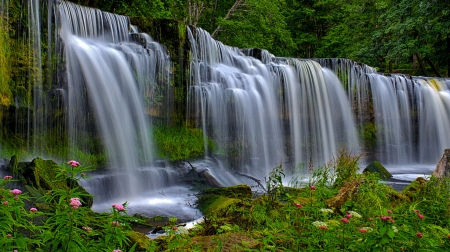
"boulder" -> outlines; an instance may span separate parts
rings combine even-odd
[[[442,157],[437,164],[435,169],[432,174],[434,176],[438,178],[450,177],[450,149],[445,149]]]
[[[387,171],[387,170],[381,163],[377,161],[374,161],[368,165],[363,171],[363,172],[378,173],[381,180],[389,180],[391,177],[392,179],[392,174]]]

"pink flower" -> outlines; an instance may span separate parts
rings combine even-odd
[[[126,209],[122,206],[124,205],[117,204],[113,204],[112,207],[118,211],[123,211]]]
[[[368,232],[367,231],[367,229],[363,229],[365,228],[361,229],[360,228],[359,232],[364,233]]]
[[[80,163],[74,160],[71,160],[66,163],[70,165],[73,167],[81,166],[80,165]]]
[[[340,221],[344,223],[349,223],[349,220],[346,218],[341,218]]]
[[[13,236],[11,234],[6,234],[8,235],[5,237],[10,238]]]
[[[8,201],[4,201],[3,203],[4,205],[8,205],[10,203]]]
[[[14,195],[18,195],[22,193],[22,191],[18,189],[12,189],[14,190],[10,190],[10,193]]]
[[[13,250],[13,252],[18,252],[18,250]]]
[[[294,204],[297,208],[301,209],[303,206],[301,204],[294,202]]]
[[[6,177],[5,175],[3,179],[5,180],[9,180],[13,178],[12,176],[7,175]]]
[[[77,209],[78,207],[82,205],[82,203],[81,203],[79,198],[71,198],[70,201],[71,201],[69,205],[72,206],[73,209]]]
[[[110,223],[114,226],[119,226],[119,223],[117,221],[113,221]]]
[[[418,238],[422,238],[423,236],[423,234],[419,232],[418,231],[416,235]]]
[[[311,185],[310,188],[312,190],[316,190],[316,187],[313,185]]]
[[[33,207],[34,208],[30,208],[30,211],[34,213],[37,212],[37,209]]]
[[[91,232],[92,230],[92,228],[90,227],[83,226],[82,229],[86,231]]]
[[[347,219],[351,219],[352,217],[352,215],[351,214],[347,214],[346,217]]]
[[[420,210],[414,209],[415,210],[411,210],[417,213],[420,213]]]
[[[389,210],[386,211],[390,214],[392,214],[392,210],[387,209]]]
[[[417,212],[417,217],[421,219],[424,219],[424,216],[422,214],[418,213]]]
[[[113,250],[113,252],[121,252],[121,250]]]

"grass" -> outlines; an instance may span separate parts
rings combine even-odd
[[[158,157],[173,161],[198,158],[205,155],[205,145],[203,133],[201,129],[176,126],[167,126],[161,127],[154,127],[154,137],[156,148],[156,154]],[[208,140],[208,147],[211,151],[214,147],[212,140]]]

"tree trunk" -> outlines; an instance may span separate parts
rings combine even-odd
[[[424,75],[427,76],[428,76],[428,73],[426,69],[422,59],[421,58],[419,53],[416,53],[416,56],[418,60],[418,62],[421,68]]]
[[[436,76],[437,77],[441,77],[441,76],[438,70],[429,58],[425,58],[425,59],[427,62],[431,67]]]
[[[450,77],[450,36],[447,36],[447,77]]]

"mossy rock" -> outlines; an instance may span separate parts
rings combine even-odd
[[[125,235],[130,239],[132,245],[133,244],[137,244],[135,251],[150,251],[151,242],[152,242],[150,238],[146,235],[142,233],[131,230],[127,231],[126,231]]]
[[[77,187],[79,191],[84,195],[89,195],[80,198],[88,207],[91,207],[93,203],[93,198],[83,187],[79,186],[78,182],[68,177],[64,180],[56,178],[59,173],[59,165],[52,160],[44,160],[38,157],[29,162],[18,162],[17,158],[13,156],[8,167],[12,172],[14,177],[20,180],[31,196],[38,198],[48,192],[49,190],[66,189]]]
[[[251,199],[252,195],[251,188],[247,185],[238,185],[229,187],[215,188],[209,189],[202,192],[198,195],[197,207],[203,212],[201,213],[207,214],[212,212],[216,212],[222,209],[225,209],[232,205],[240,202],[244,199]]]
[[[193,237],[192,241],[196,243],[201,247],[201,251],[216,251],[220,243],[221,246],[221,251],[247,251],[251,250],[260,251],[261,247],[261,242],[254,239],[244,233],[225,233],[219,235],[209,236],[205,236]]]
[[[363,173],[369,172],[372,173],[378,173],[381,180],[390,180],[388,179],[392,178],[392,174],[387,171],[387,170],[381,163],[377,161],[374,161],[368,165],[363,171]]]
[[[420,191],[426,187],[427,186],[427,182],[423,177],[419,177],[414,181],[413,181],[407,186],[402,190],[402,194],[409,198],[410,199],[414,198],[417,194],[420,194]]]

